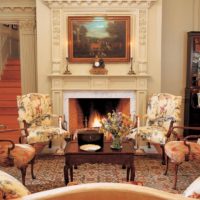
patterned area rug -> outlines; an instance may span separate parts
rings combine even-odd
[[[181,165],[179,169],[178,178],[178,184],[177,182],[178,189],[176,190],[171,189],[173,182],[174,178],[173,173],[173,166],[170,164],[168,176],[163,175],[164,170],[165,166],[161,165],[161,161],[159,158],[146,156],[135,156],[135,160],[136,176],[135,181],[143,182],[144,186],[146,186],[170,192],[175,193],[182,193],[189,184],[196,178],[200,175],[199,168],[199,162],[186,162]],[[27,171],[26,182],[27,187],[32,193],[49,189],[65,186],[63,176],[64,156],[48,156],[47,155],[38,157],[35,164],[35,169],[36,179],[34,180],[31,179],[30,170],[30,166]],[[103,164],[84,164],[77,167],[79,168],[74,170],[74,181],[81,183],[104,182],[126,182],[126,170],[119,165]],[[0,169],[7,172],[21,181],[21,175],[19,170],[14,167],[6,168],[1,167]]]

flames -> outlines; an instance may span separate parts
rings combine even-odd
[[[94,112],[91,117],[90,122],[91,120],[91,127],[96,128],[102,127],[101,126],[101,122],[100,124],[101,118],[102,117],[98,114],[100,113]]]

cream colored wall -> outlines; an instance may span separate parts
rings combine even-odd
[[[162,16],[162,0],[158,0],[155,5],[152,6],[149,10],[149,14],[148,33],[148,74],[150,74],[150,77],[148,87],[148,95],[150,95],[154,93],[160,92],[161,88],[161,46]]]
[[[51,33],[50,12],[49,8],[45,5],[44,4],[42,0],[36,0],[36,10],[37,16],[36,14],[37,28],[37,78],[38,82],[37,86],[38,88],[38,92],[51,94],[50,90],[51,86],[51,84],[50,80],[48,76],[51,72]]]
[[[199,0],[163,0],[163,17],[162,32],[163,30],[162,37],[162,54],[161,87],[161,91],[184,96],[184,92],[186,76],[186,64],[187,42],[187,32],[196,30],[200,31],[199,19],[200,17],[200,8],[199,10],[200,5]]]

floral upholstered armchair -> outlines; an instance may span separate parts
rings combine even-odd
[[[174,125],[177,125],[180,120],[181,106],[182,97],[180,96],[175,96],[171,94],[165,93],[158,93],[160,94],[155,94],[149,99],[146,118],[147,116],[146,125],[144,126],[138,127],[135,129],[133,129],[128,137],[130,138],[137,139],[136,136],[138,136],[149,143],[158,144],[159,144],[162,150],[162,164],[165,164],[165,162],[164,145],[171,136],[171,132],[169,132],[170,128]]]
[[[62,152],[62,146],[64,143],[64,139],[69,135],[68,131],[65,130],[60,127],[62,126],[54,126],[53,123],[53,119],[51,101],[49,94],[31,93],[30,94],[19,96],[17,96],[18,114],[18,119],[21,125],[22,124],[23,124],[23,128],[25,128],[25,134],[23,131],[21,138],[21,142],[26,143],[33,145],[36,149],[37,153],[42,150],[45,145],[48,144],[51,146],[52,141],[57,140],[59,140],[60,146],[61,144],[61,149],[60,149]]]
[[[25,182],[26,170],[28,166],[28,164],[31,164],[31,174],[33,179],[35,179],[34,173],[33,172],[33,168],[35,157],[35,148],[28,144],[15,144],[12,140],[6,139],[0,139],[0,166],[5,167],[10,167],[15,166],[21,171],[22,177],[22,182],[25,186]],[[6,134],[9,138],[9,133],[13,132],[20,131],[19,129],[1,129],[0,132],[0,134]],[[0,184],[1,186],[1,182]]]
[[[173,189],[176,189],[177,183],[178,167],[179,169],[180,164],[184,163],[186,161],[192,161],[196,160],[200,161],[200,135],[189,135],[182,140],[176,141],[169,141],[165,146],[165,153],[167,157],[167,162],[166,169],[164,174],[167,175],[168,170],[169,160],[174,164],[174,180]],[[198,131],[200,134],[200,127],[190,127],[178,126],[174,126],[173,128],[172,126],[171,132],[178,129],[185,130],[193,130]]]

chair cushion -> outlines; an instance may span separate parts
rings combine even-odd
[[[147,141],[150,142],[160,144],[165,144],[166,140],[166,138],[167,130],[165,128],[157,126],[141,126],[143,127],[139,127],[139,134],[142,138],[142,139]],[[130,135],[126,136],[129,138],[135,139],[135,135],[137,134],[137,128],[131,131]]]
[[[29,136],[27,137],[27,141],[29,144],[33,144],[39,142],[47,142],[54,139],[62,139],[69,135],[69,132],[64,130],[65,129],[60,129],[59,127],[51,126],[37,126],[39,127],[34,127],[28,128]]]
[[[200,177],[198,177],[195,181],[190,184],[183,193],[184,196],[187,197],[191,197],[200,199]]]
[[[19,168],[26,165],[32,160],[35,155],[35,148],[28,144],[15,144],[15,148],[11,151],[11,157],[14,158],[14,165],[18,167]],[[7,157],[8,157],[8,148],[9,144],[1,144],[0,149],[0,163],[4,163],[5,162]]]
[[[29,190],[20,182],[16,179],[10,175],[0,170],[0,193],[1,193],[0,197],[4,195],[2,194],[6,195],[6,199],[9,199],[22,197],[27,195],[30,194]]]
[[[172,162],[179,163],[181,163],[185,161],[185,156],[188,152],[188,147],[185,146],[183,141],[171,141],[167,143],[166,143],[165,147],[165,151],[166,155],[170,158]],[[190,158],[188,159],[192,160],[196,159],[200,160],[200,145],[194,142],[187,142],[191,147],[191,151]]]

